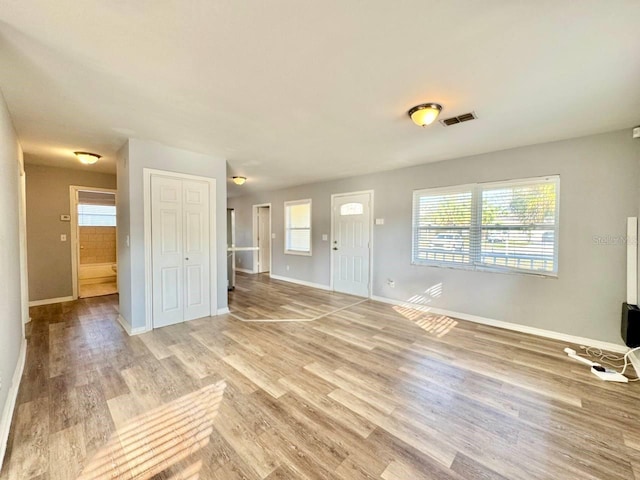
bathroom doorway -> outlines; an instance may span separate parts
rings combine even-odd
[[[116,210],[116,190],[76,186],[70,186],[71,198],[71,235],[73,286],[73,298],[86,298],[114,294],[118,292],[117,281],[117,233]]]

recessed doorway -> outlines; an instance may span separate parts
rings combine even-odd
[[[272,237],[271,226],[271,204],[253,205],[253,245],[258,249],[254,252],[253,259],[253,272],[258,273],[267,273],[271,271],[271,259],[272,255],[271,242]]]
[[[84,298],[114,294],[118,292],[117,281],[117,252],[116,191],[111,189],[104,189],[92,187],[70,186],[70,194],[72,267],[73,287],[73,298]]]

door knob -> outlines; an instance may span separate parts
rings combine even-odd
[[[190,259],[187,257],[184,259],[187,261]]]

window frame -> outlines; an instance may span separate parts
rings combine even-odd
[[[413,190],[412,199],[412,228],[411,265],[479,271],[498,273],[558,278],[559,272],[559,243],[560,221],[560,175],[554,174],[537,177],[532,177],[498,181],[430,188]],[[482,221],[483,191],[504,188],[512,188],[519,185],[536,184],[553,183],[555,187],[555,207],[553,228],[548,228],[554,232],[553,251],[553,271],[532,270],[506,266],[497,266],[481,263],[482,251],[482,239],[483,225]],[[469,262],[453,262],[433,260],[422,260],[416,258],[417,250],[417,228],[419,228],[416,208],[418,204],[418,198],[426,194],[431,195],[450,193],[462,193],[467,191],[471,193],[471,220],[469,230]],[[443,230],[453,230],[457,228],[442,227]]]
[[[312,199],[304,199],[288,201],[284,201],[284,239],[283,243],[284,250],[284,254],[289,255],[308,256],[312,256],[312,230],[312,215],[313,211],[312,206]],[[309,228],[297,228],[293,229],[289,228],[288,213],[288,207],[299,205],[309,205]],[[288,236],[288,232],[291,230],[309,230],[309,251],[294,250],[287,249]]]

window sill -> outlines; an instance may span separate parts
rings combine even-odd
[[[289,250],[285,250],[284,253],[286,255],[308,256],[312,256],[312,254],[311,252],[293,251]]]
[[[467,271],[475,271],[479,272],[503,274],[512,275],[516,275],[549,279],[558,279],[559,277],[558,273],[550,272],[548,273],[532,271],[498,269],[484,266],[464,265],[454,265],[439,263],[425,263],[412,261],[410,265],[420,267],[431,267],[449,269]]]

